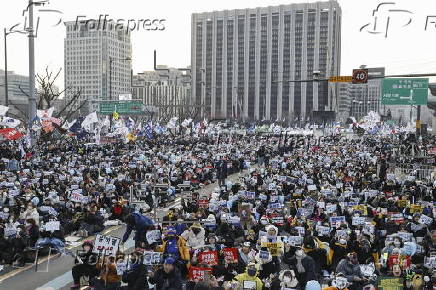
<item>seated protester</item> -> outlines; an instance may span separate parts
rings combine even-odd
[[[218,227],[215,233],[220,239],[224,244],[227,247],[232,247],[235,241],[235,233],[232,231],[230,226],[228,222],[228,216],[226,215],[221,215],[220,219],[221,223]]]
[[[348,282],[353,283],[353,287],[350,289],[359,289],[358,284],[363,282],[366,280],[365,279],[362,273],[356,253],[348,253],[347,257],[340,261],[336,269],[336,273],[341,273],[347,278]]]
[[[297,279],[293,270],[285,270],[281,271],[278,277],[275,277],[271,284],[271,290],[276,290],[291,289],[300,290],[302,289]]]
[[[26,210],[22,213],[20,215],[20,219],[25,220],[29,219],[33,219],[35,222],[35,224],[39,226],[39,219],[40,217],[37,209],[32,202],[28,202]]]
[[[164,257],[170,257],[174,258],[180,268],[181,272],[184,276],[187,272],[186,264],[190,261],[190,253],[189,249],[186,245],[185,240],[181,237],[177,236],[174,228],[170,227],[165,234],[162,245],[156,246],[156,251],[162,252]]]
[[[135,230],[135,234],[134,238],[135,242],[135,246],[139,246],[141,243],[146,241],[146,232],[150,229],[154,229],[153,221],[147,217],[139,213],[135,212],[128,215],[125,220],[127,227],[122,239],[122,243],[125,243],[129,237],[132,231]]]
[[[238,273],[243,273],[249,263],[254,263],[255,261],[256,256],[256,252],[255,250],[251,248],[251,244],[249,242],[245,242],[239,247],[238,248]]]
[[[26,224],[23,232],[22,232],[25,238],[23,241],[25,244],[24,246],[32,248],[36,246],[35,245],[38,239],[40,234],[39,231],[39,227],[34,223],[36,222],[32,219],[28,219],[27,221],[26,219]],[[36,259],[34,257],[30,255],[31,251],[31,250],[24,248],[23,249],[21,253],[18,249],[18,253],[14,255],[14,260],[20,267],[24,266],[26,262],[32,262]]]
[[[98,258],[97,254],[92,252],[94,245],[92,241],[86,240],[82,245],[83,252],[79,252],[75,260],[75,266],[72,267],[72,273],[74,284],[70,289],[80,289],[80,279],[82,276],[86,276],[90,277],[90,281],[94,277],[98,276],[98,272],[97,267]]]
[[[263,288],[263,283],[259,277],[257,275],[258,271],[255,263],[249,263],[246,268],[246,272],[238,275],[234,278],[234,280],[239,282],[239,289],[251,289],[262,290]]]
[[[130,257],[129,265],[131,265],[129,269],[123,273],[122,280],[123,282],[128,284],[126,289],[137,290],[148,290],[149,288],[147,280],[147,270],[146,266],[142,263],[143,259],[141,258],[143,257],[142,253],[134,252]]]
[[[258,266],[259,272],[259,273],[258,277],[263,281],[265,281],[265,279],[269,279],[280,271],[280,265],[274,262],[273,257],[270,252],[269,252],[267,247],[262,247],[259,252],[258,254],[257,252],[255,259]]]
[[[221,243],[218,242],[218,239],[214,233],[210,233],[206,241],[206,245],[204,246],[207,246],[213,250],[221,251],[224,247]]]
[[[96,265],[96,270],[100,271],[100,275],[99,279],[95,280],[93,284],[94,284],[94,289],[99,290],[118,290],[121,285],[121,277],[117,274],[116,259],[115,257],[105,257],[104,259],[100,257]]]
[[[315,262],[315,266],[316,266],[315,270],[317,275],[321,275],[321,270],[323,270],[327,268],[327,252],[325,248],[323,248],[319,247],[323,245],[321,241],[317,240],[315,237],[311,236],[307,236],[304,238],[303,245],[303,249],[308,256],[312,257]]]
[[[7,264],[12,264],[13,260],[14,254],[12,250],[13,248],[11,239],[7,238],[5,238],[4,231],[4,225],[1,225],[0,228],[0,265]]]
[[[175,265],[176,261],[173,257],[167,257],[164,262],[163,267],[159,268],[156,272],[150,271],[148,274],[149,280],[148,278],[149,283],[154,284],[156,289],[169,290],[182,290],[182,280],[181,275],[179,271]]]
[[[86,212],[80,227],[81,230],[84,231],[84,236],[90,236],[102,231],[104,228],[103,221],[103,217],[101,216],[99,211],[98,211],[96,206],[91,206],[87,213]]]
[[[58,230],[46,230],[45,227],[45,223],[42,229],[41,235],[40,237],[35,244],[36,249],[37,248],[41,248],[47,246],[54,248],[60,253],[63,254],[65,253],[65,242],[63,229],[61,224]],[[55,217],[51,216],[49,216],[49,221],[47,222],[56,221]]]
[[[203,227],[198,223],[194,223],[189,229],[184,231],[181,235],[181,237],[185,239],[187,246],[193,249],[202,247],[205,243],[205,231]]]
[[[293,270],[301,287],[305,287],[307,281],[316,280],[318,279],[318,275],[316,271],[316,266],[315,262],[312,257],[308,256],[305,252],[302,247],[294,247],[290,248],[287,246],[286,253],[283,258],[284,262],[289,265],[290,269]]]
[[[347,242],[346,236],[341,236],[339,237],[335,237],[331,240],[330,245],[330,253],[329,253],[332,257],[332,263],[331,265],[332,269],[335,269],[338,263],[344,258],[345,258],[349,251],[350,251],[348,247]]]
[[[284,250],[284,245],[282,239],[278,235],[278,228],[273,225],[268,225],[265,227],[266,233],[266,235],[261,237],[260,239],[261,245],[261,247],[267,247],[272,257],[271,256],[272,262],[276,265],[274,266],[279,272],[280,268],[280,262],[279,257],[283,256]]]
[[[109,218],[109,220],[122,220],[123,218],[123,208],[122,204],[118,201],[114,200],[112,200],[112,203],[113,205],[111,209],[111,214]]]

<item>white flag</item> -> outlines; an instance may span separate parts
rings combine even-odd
[[[54,111],[54,107],[51,107],[51,108],[43,110],[37,110],[37,117],[41,119],[46,118],[51,118]]]
[[[4,116],[8,110],[9,108],[9,107],[1,105],[0,106],[0,116]]]
[[[109,116],[106,116],[102,123],[102,127],[110,127],[110,121]]]
[[[178,118],[176,117],[172,117],[174,118],[171,118],[169,122],[167,124],[167,128],[174,129],[172,128],[176,128],[176,122]]]
[[[86,116],[84,120],[81,125],[81,127],[88,131],[91,131],[91,124],[99,122],[96,111]]]
[[[69,129],[76,123],[77,119],[74,119],[74,120],[70,122],[66,121],[62,127],[63,129],[67,129],[67,130]]]
[[[21,121],[13,118],[7,117],[3,117],[2,120],[2,122],[0,122],[0,125],[10,128],[15,128],[20,125]]]

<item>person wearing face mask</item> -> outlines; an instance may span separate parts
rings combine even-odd
[[[336,268],[336,273],[343,273],[346,278],[347,278],[348,282],[353,283],[353,285],[349,287],[351,288],[349,289],[359,289],[359,285],[362,285],[366,280],[366,279],[362,273],[360,267],[358,259],[356,253],[352,252],[347,255],[347,257],[341,260]]]
[[[246,272],[238,275],[233,279],[238,282],[239,282],[239,289],[251,289],[262,290],[263,284],[261,280],[257,277],[257,273],[258,271],[255,263],[249,263],[247,266]]]
[[[342,236],[337,239],[334,238],[330,243],[330,251],[329,253],[332,257],[332,263],[331,265],[333,269],[335,269],[337,265],[342,259],[346,257],[346,256],[349,251],[347,244],[347,242],[346,237]]]
[[[305,287],[307,281],[313,280],[317,280],[315,261],[309,256],[305,252],[302,247],[291,247],[284,257],[283,261],[293,270],[299,283],[301,287]]]
[[[272,283],[270,289],[273,290],[283,290],[287,289],[298,290],[302,289],[297,279],[293,270],[284,270],[280,272],[279,277],[275,278]]]
[[[198,248],[204,246],[205,242],[205,231],[203,227],[198,223],[194,223],[190,228],[182,233],[181,237],[184,238],[187,244],[190,248]]]

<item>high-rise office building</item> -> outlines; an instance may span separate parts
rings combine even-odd
[[[23,117],[27,116],[28,109],[29,81],[29,77],[24,75],[18,75],[12,71],[8,71],[8,103],[9,109],[8,113],[10,116]],[[5,106],[5,81],[4,70],[0,70],[0,104]]]
[[[156,108],[156,111],[153,117],[157,119],[162,118],[183,117],[191,99],[191,84],[189,78],[176,68],[169,68],[165,66],[160,66],[159,69],[167,69],[168,73],[162,76],[159,71],[145,71],[133,76],[132,91],[132,98],[141,100],[146,107]]]
[[[197,105],[202,106],[202,115],[209,117],[235,117],[249,119],[292,120],[296,117],[305,118],[310,117],[313,111],[336,110],[337,105],[334,96],[335,87],[329,87],[328,82],[290,82],[290,80],[312,80],[314,71],[319,71],[321,77],[338,76],[340,68],[341,24],[341,8],[336,1],[293,4],[251,9],[229,10],[192,14],[191,46],[192,90],[193,98]]]
[[[83,108],[82,113],[91,112],[98,109],[98,100],[117,100],[119,95],[131,94],[131,45],[130,32],[125,29],[121,29],[112,22],[108,22],[103,25],[94,26],[90,25],[85,22],[66,22],[66,37],[64,41],[64,58],[65,62],[64,66],[66,95],[67,101],[71,98],[73,93],[81,89],[80,101],[88,101],[88,105]],[[79,106],[80,102],[76,102],[75,106]]]

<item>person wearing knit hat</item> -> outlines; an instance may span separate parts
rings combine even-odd
[[[205,242],[205,231],[203,227],[198,223],[194,223],[189,229],[184,231],[181,235],[182,238],[184,238],[188,246],[192,248],[196,248],[204,246]]]

